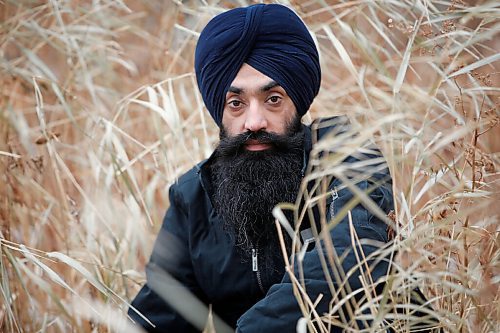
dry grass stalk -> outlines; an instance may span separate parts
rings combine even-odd
[[[168,186],[192,164],[208,156],[217,140],[217,130],[204,111],[193,76],[192,55],[198,33],[211,16],[234,4],[198,1],[13,1],[0,2],[0,136],[0,246],[0,299],[0,330],[10,332],[120,331],[116,318],[125,316],[126,304],[144,281],[143,268],[166,207]],[[359,135],[357,140],[347,140],[348,136],[331,137],[321,143],[323,149],[335,150],[325,158],[313,155],[314,172],[308,179],[317,181],[317,193],[303,193],[309,205],[324,203],[325,179],[346,175],[340,158],[357,150],[368,138],[381,148],[393,174],[396,205],[392,220],[394,238],[391,246],[377,255],[395,254],[394,273],[388,277],[386,292],[376,297],[373,286],[363,252],[358,253],[364,289],[335,288],[332,281],[342,281],[348,273],[338,269],[330,279],[334,297],[329,315],[313,311],[317,300],[308,300],[299,276],[293,277],[304,314],[298,331],[315,330],[322,333],[335,323],[355,332],[356,322],[343,322],[344,317],[373,320],[373,332],[391,324],[399,331],[408,331],[414,320],[408,298],[413,287],[420,286],[435,310],[432,314],[447,332],[494,332],[499,330],[499,225],[498,218],[499,104],[498,7],[495,1],[417,1],[287,2],[305,19],[321,49],[324,84],[311,112],[313,117],[347,113]],[[338,268],[339,254],[328,250],[323,261]],[[405,308],[403,316],[396,316],[390,301]],[[365,304],[354,303],[354,293],[365,294]],[[299,221],[308,209],[296,213]],[[358,199],[368,203],[362,192]]]

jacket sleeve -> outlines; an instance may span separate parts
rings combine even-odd
[[[154,291],[152,285],[159,285],[153,280],[152,268],[159,269],[168,274],[174,279],[179,282],[198,298],[202,298],[202,293],[195,279],[192,265],[189,254],[187,234],[188,229],[186,212],[179,197],[174,184],[169,189],[170,206],[165,217],[160,231],[157,237],[150,260],[146,268],[147,281],[133,301],[128,313],[132,320],[149,332],[196,332],[195,328],[190,324]],[[160,285],[165,286],[166,290],[175,290],[175,286],[170,287],[164,285],[172,282],[162,280]],[[132,307],[142,314],[141,317]]]
[[[293,292],[293,285],[289,275],[286,273],[281,283],[272,286],[265,297],[245,313],[238,321],[238,332],[244,333],[257,332],[295,332],[298,320],[303,316]],[[332,297],[320,259],[320,254],[317,247],[305,254],[302,264],[305,290],[313,303],[321,293],[323,298],[315,308],[320,317],[329,311],[329,303]],[[357,204],[351,211],[352,219],[358,238],[363,239],[376,240],[370,244],[357,245],[358,253],[361,247],[365,256],[369,256],[387,241],[387,224],[373,214],[361,204]],[[329,233],[334,247],[339,257],[343,257],[342,266],[345,274],[359,263],[353,251],[347,214]],[[360,181],[356,186],[362,191],[368,194],[377,206],[387,213],[393,208],[392,192],[390,180],[382,185],[374,185],[384,178],[389,178],[388,173],[379,174],[377,178]],[[347,188],[338,191],[338,197],[326,207],[328,211],[327,218],[331,218],[331,213],[338,214],[356,196]],[[376,263],[370,262],[371,269],[370,274],[374,282],[387,273],[388,266],[386,261],[382,260]],[[352,291],[362,288],[359,278],[360,271],[356,269],[347,280]],[[331,267],[328,267],[336,290],[339,284],[334,278]],[[297,263],[295,259],[294,275],[299,277]],[[322,241],[321,243],[326,260],[326,245]],[[330,190],[335,186],[335,180],[331,185]],[[339,328],[334,332],[342,332]]]

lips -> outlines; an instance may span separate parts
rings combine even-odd
[[[245,144],[245,148],[250,151],[260,151],[268,149],[272,146],[271,145],[270,143],[263,142],[253,139],[249,139]]]

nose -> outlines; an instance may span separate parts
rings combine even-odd
[[[268,128],[267,127],[267,120],[265,116],[265,109],[256,102],[250,104],[249,108],[247,109],[245,123],[245,130],[254,132]]]

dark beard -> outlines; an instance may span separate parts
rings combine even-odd
[[[224,229],[233,236],[238,249],[248,258],[253,248],[259,248],[259,265],[274,267],[277,254],[283,264],[277,232],[271,210],[280,202],[295,202],[302,178],[304,139],[304,135],[299,118],[288,126],[287,132],[283,135],[263,131],[253,132],[247,132],[230,138],[222,129],[220,142],[215,152],[215,160],[211,166],[211,175],[214,192],[213,198],[216,211],[222,217]],[[271,148],[263,151],[249,151],[244,148],[244,143],[250,139],[257,140],[261,143],[271,144]],[[290,246],[290,240],[284,232],[286,245]]]

